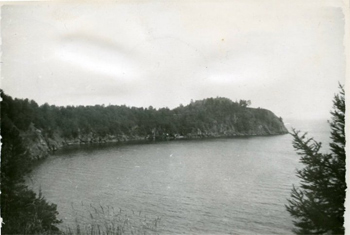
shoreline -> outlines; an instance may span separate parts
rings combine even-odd
[[[243,135],[245,134],[237,135],[227,135],[217,136],[195,137],[189,137],[170,139],[158,139],[154,140],[146,139],[131,139],[119,141],[118,140],[114,140],[99,142],[91,142],[71,143],[63,145],[54,150],[51,150],[47,157],[43,158],[54,156],[63,152],[71,150],[84,149],[97,146],[104,147],[118,146],[137,145],[153,144],[169,142],[196,141],[222,139],[242,139],[258,137],[270,137],[284,135],[289,134],[289,132],[285,133],[271,134],[257,135],[259,134],[253,135]],[[38,159],[39,161],[42,159]]]

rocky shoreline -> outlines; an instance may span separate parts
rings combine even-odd
[[[40,130],[31,125],[27,132],[21,134],[21,135],[32,159],[37,159],[36,160],[44,158],[52,154],[58,150],[62,149],[68,146],[97,144],[118,143],[134,143],[132,142],[144,143],[156,141],[168,141],[185,140],[202,139],[225,138],[246,137],[279,135],[288,133],[284,126],[277,131],[275,130],[270,130],[266,127],[260,126],[256,131],[252,130],[247,133],[240,133],[232,130],[219,132],[204,132],[200,130],[195,131],[184,136],[179,134],[169,134],[165,133],[159,134],[155,131],[153,135],[142,136],[136,135],[127,135],[125,134],[100,136],[92,132],[86,135],[80,135],[76,138],[67,139],[62,137],[56,133],[49,137],[47,136]]]

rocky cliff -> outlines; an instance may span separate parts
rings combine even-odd
[[[109,143],[114,142],[149,141],[226,137],[248,136],[284,134],[288,132],[284,125],[282,119],[266,109],[246,107],[251,103],[246,101],[234,102],[226,98],[210,98],[193,102],[186,106],[180,106],[171,110],[167,108],[158,109],[150,108],[141,108],[111,105],[106,107],[98,105],[93,106],[61,107],[45,104],[39,107],[34,101],[14,99],[2,93],[1,114],[2,124],[7,123],[17,129],[21,135],[30,154],[34,158],[42,158],[65,146],[76,144]]]
[[[21,135],[25,142],[32,157],[38,159],[45,157],[59,149],[65,146],[74,145],[94,144],[99,143],[119,143],[135,141],[151,141],[174,140],[189,139],[233,137],[252,136],[263,136],[284,134],[288,133],[281,119],[274,115],[271,111],[261,109],[257,112],[263,112],[266,118],[262,119],[257,119],[254,115],[255,109],[250,109],[249,113],[250,117],[246,120],[250,128],[247,130],[239,131],[235,124],[238,120],[227,118],[225,123],[214,120],[204,128],[194,128],[189,132],[185,134],[181,133],[167,133],[161,128],[154,127],[151,133],[146,135],[140,135],[136,133],[121,133],[117,135],[109,134],[103,136],[93,131],[86,134],[80,134],[75,137],[66,138],[61,136],[58,131],[49,137],[48,135],[44,134],[44,131],[37,128],[32,124],[31,124],[29,129]]]

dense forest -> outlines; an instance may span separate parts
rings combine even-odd
[[[76,143],[105,142],[133,140],[153,140],[191,138],[218,137],[257,135],[266,135],[287,133],[281,118],[276,117],[272,112],[264,109],[249,108],[250,101],[241,100],[237,103],[225,98],[210,98],[193,102],[186,106],[181,105],[174,109],[164,108],[156,109],[151,106],[147,108],[128,107],[124,105],[71,106],[63,107],[46,104],[39,106],[35,101],[26,99],[13,99],[2,92],[1,117],[3,123],[10,123],[16,127],[26,141],[28,146],[41,137],[51,150],[64,145]]]

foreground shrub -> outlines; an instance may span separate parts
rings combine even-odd
[[[331,140],[330,147],[331,153],[328,154],[320,153],[321,143],[315,141],[311,138],[306,138],[306,134],[301,135],[295,130],[292,134],[294,138],[293,145],[297,152],[301,156],[300,162],[304,164],[304,168],[297,171],[297,176],[301,179],[300,188],[293,187],[291,196],[293,197],[287,201],[290,203],[286,206],[288,211],[294,218],[294,223],[297,228],[293,231],[298,234],[344,234],[344,204],[346,193],[346,182],[345,177],[346,165],[345,142],[345,93],[342,85],[340,94],[335,96],[334,101],[334,109],[332,113],[331,130]]]
[[[132,211],[129,213],[120,209],[116,209],[110,206],[96,206],[90,205],[83,208],[83,214],[79,214],[78,210],[75,210],[75,222],[68,225],[61,229],[64,232],[62,233],[67,235],[88,234],[94,235],[107,234],[112,235],[131,234],[159,234],[159,227],[161,219],[158,217],[154,219],[149,218],[144,214],[141,211],[137,212]]]

